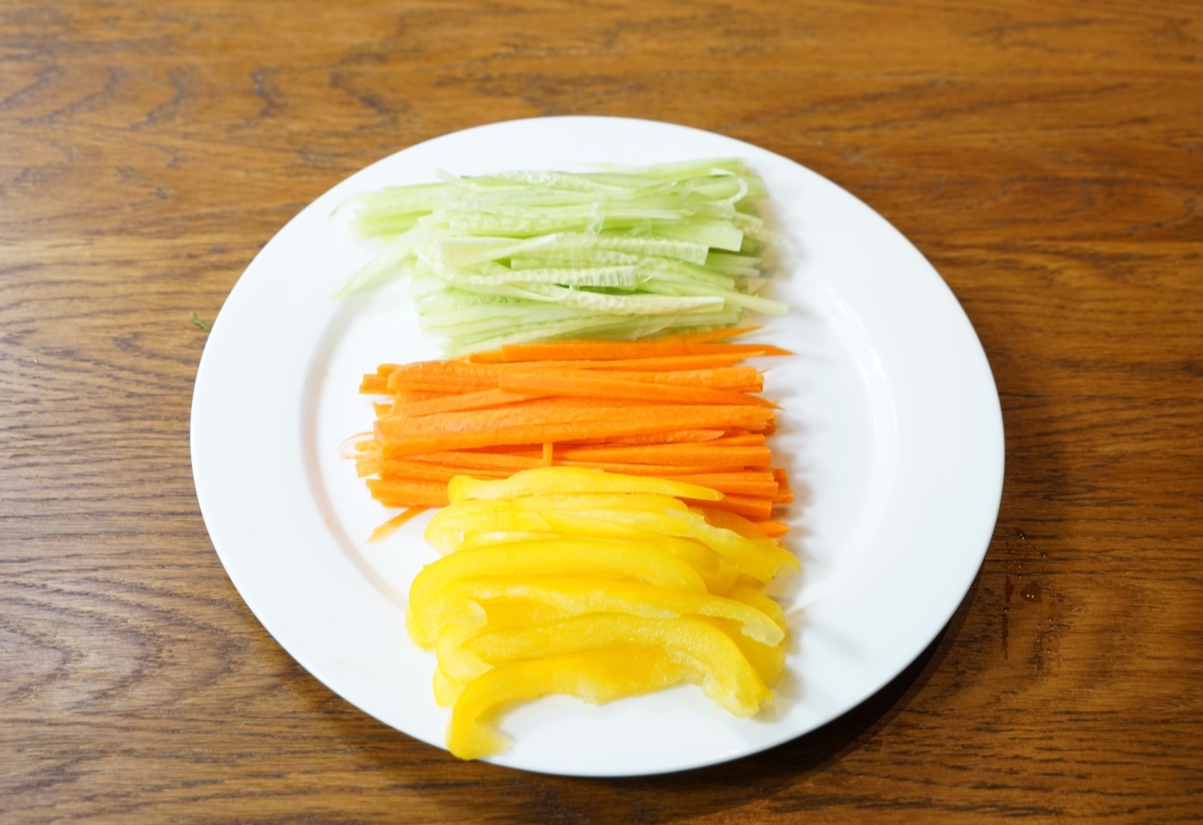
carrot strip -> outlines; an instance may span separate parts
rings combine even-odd
[[[677,474],[694,475],[728,472],[741,472],[745,468],[738,464],[718,466],[696,466],[672,464],[642,464],[599,461],[569,461],[557,459],[554,466],[579,467],[588,467],[621,474],[658,477],[666,477]]]
[[[433,390],[443,392],[465,392],[496,387],[496,370],[487,366],[456,360],[416,362],[399,367],[388,376],[389,391],[406,390]]]
[[[723,437],[725,433],[723,430],[711,429],[696,429],[661,433],[654,433],[642,435],[613,437],[605,442],[613,445],[693,442],[704,442],[713,441]]]
[[[559,374],[519,373],[502,373],[497,386],[503,391],[538,396],[558,395],[608,399],[622,399],[639,400],[648,403],[697,404],[717,404],[732,405],[743,404],[762,405],[766,403],[758,397],[731,390],[661,384],[652,382],[615,380],[608,377],[601,378],[583,377]]]
[[[432,452],[437,450],[487,446],[491,444],[539,444],[543,442],[670,431],[683,428],[707,428],[733,426],[752,431],[764,430],[773,419],[772,411],[752,405],[639,405],[622,408],[619,414],[607,414],[606,405],[592,404],[582,406],[561,404],[557,399],[541,399],[504,408],[465,411],[418,418],[390,418],[376,421],[376,436],[395,449],[407,441],[423,447],[412,452]]]
[[[667,464],[678,463],[712,467],[720,465],[761,466],[771,462],[771,452],[768,447],[742,446],[726,447],[716,442],[707,442],[678,444],[674,443],[625,447],[587,447],[562,449],[559,454],[561,459],[575,461],[605,461],[631,463],[650,463]]]
[[[382,541],[413,518],[430,509],[424,506],[408,507],[402,512],[375,528],[366,541],[370,543]]]
[[[417,506],[438,507],[445,506],[448,502],[446,485],[432,482],[411,482],[375,479],[368,479],[366,483],[373,498],[388,507],[412,507]]]
[[[390,506],[417,508],[440,506],[446,502],[446,483],[459,474],[501,479],[519,470],[543,466],[587,466],[619,473],[661,477],[710,487],[725,494],[720,503],[708,504],[760,535],[784,530],[771,517],[774,505],[794,500],[784,472],[772,468],[772,454],[764,438],[776,428],[774,405],[762,398],[763,371],[738,363],[752,357],[790,354],[776,346],[731,341],[757,328],[752,327],[673,336],[642,342],[582,340],[512,345],[460,359],[382,365],[362,378],[360,392],[393,396],[390,403],[375,403],[376,419],[372,442],[355,456],[358,474],[366,477],[371,496]],[[767,531],[752,522],[765,522]]]
[[[554,368],[547,367],[545,363],[520,362],[497,365],[496,373],[500,379],[507,375],[527,374],[552,375],[572,380],[581,379],[608,379],[694,387],[735,390],[746,392],[760,392],[763,388],[763,371],[751,366],[718,366],[695,369],[667,370],[622,369],[623,362],[610,361],[597,363],[611,366],[589,369],[580,369],[573,361],[557,362]]]
[[[359,390],[360,394],[387,394],[387,379],[391,372],[398,368],[398,365],[392,364],[380,364],[375,373],[368,373],[363,375]]]
[[[386,481],[439,482],[445,484],[457,475],[469,474],[477,477],[501,478],[510,476],[513,472],[509,469],[473,467],[465,474],[465,468],[439,463],[412,461],[401,459],[387,459],[382,462],[378,474],[381,479]]]
[[[500,389],[487,389],[444,396],[419,401],[396,403],[389,412],[387,417],[405,416],[416,417],[459,411],[489,409],[527,400],[533,396]]]
[[[531,469],[542,465],[542,459],[499,452],[481,452],[466,450],[462,451],[448,451],[409,455],[406,457],[409,461],[440,464],[455,468],[466,474],[471,475],[480,471],[497,470],[508,475],[523,469]],[[391,459],[386,448],[385,455]]]
[[[773,538],[778,538],[786,534],[790,528],[788,524],[778,520],[769,520],[767,521],[752,522],[768,537]]]
[[[707,505],[715,509],[728,511],[754,521],[765,521],[771,518],[773,503],[770,499],[759,497],[735,495],[725,495],[721,500],[712,502],[705,502],[685,500],[690,506]]]
[[[375,434],[387,441],[413,434],[444,434],[501,429],[512,431],[505,440],[499,439],[493,444],[542,444],[546,441],[556,441],[649,433],[669,432],[684,428],[706,429],[727,426],[739,427],[753,432],[762,431],[775,418],[771,410],[744,404],[633,404],[564,403],[568,399],[544,398],[494,409],[469,410],[437,416],[424,416],[419,419],[384,419],[375,423]],[[555,435],[539,435],[539,426],[557,427]],[[534,432],[534,438],[513,440],[518,431]]]

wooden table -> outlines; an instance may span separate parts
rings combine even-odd
[[[0,11],[0,822],[539,822],[1182,822],[1203,819],[1203,8],[1193,2],[895,2],[729,3],[402,0],[377,4],[4,0]],[[687,774],[605,781],[538,776],[455,759],[377,723],[328,691],[284,654],[245,607],[215,555],[194,496],[188,440],[192,385],[206,337],[188,313],[211,321],[249,260],[295,212],[352,171],[420,140],[495,120],[582,112],[669,120],[740,138],[799,161],[862,197],[910,238],[948,281],[975,325],[994,369],[1006,422],[1007,462],[1002,510],[980,575],[940,639],[880,694],[822,729],[764,754]]]

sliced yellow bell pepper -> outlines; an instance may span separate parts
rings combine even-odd
[[[608,532],[613,533],[620,525],[657,535],[692,538],[705,544],[727,559],[743,573],[765,584],[782,573],[796,572],[799,568],[796,558],[772,539],[745,537],[731,530],[710,525],[701,512],[685,508],[666,508],[660,511],[625,509],[615,509],[573,513],[558,511],[540,511],[540,517],[553,528],[565,532],[590,529],[598,521],[609,522]]]
[[[552,532],[542,533],[492,533],[468,536],[460,545],[461,549],[490,546],[513,542],[570,541],[595,539],[623,544],[653,552],[664,552],[673,555],[691,567],[703,581],[710,594],[723,595],[740,577],[740,571],[729,561],[709,547],[695,540],[681,537],[662,536],[642,531],[642,535],[578,535]]]
[[[572,695],[592,703],[601,704],[621,698],[655,692],[686,680],[687,670],[652,649],[633,647],[517,661],[494,668],[466,685],[455,701],[446,739],[449,752],[462,759],[484,758],[503,751],[510,741],[496,726],[497,716],[510,703],[528,701],[550,694]]]
[[[686,483],[579,468],[552,467],[525,471],[503,480],[453,479],[448,488],[451,503],[433,515],[425,536],[443,556],[420,572],[411,587],[407,620],[410,634],[418,645],[438,652],[432,689],[440,706],[454,706],[447,742],[453,753],[467,759],[498,753],[507,741],[493,723],[505,704],[559,692],[597,702],[644,693],[682,682],[696,683],[712,701],[739,717],[751,716],[773,699],[769,689],[783,674],[787,630],[782,609],[759,588],[781,573],[798,569],[797,559],[746,519],[688,504],[722,499],[716,491]]]
[[[454,502],[440,509],[432,516],[425,533],[425,539],[441,553],[450,552],[467,535],[484,532],[515,531],[552,531],[548,517],[573,514],[585,516],[595,512],[602,520],[612,511],[640,510],[658,513],[670,510],[687,512],[687,505],[672,496],[652,493],[576,493],[521,496],[511,499],[467,499]],[[568,530],[572,534],[591,534],[585,531]]]
[[[453,623],[483,624],[485,616],[473,602],[450,602],[442,597],[447,586],[457,580],[471,576],[492,575],[536,576],[548,573],[624,579],[700,593],[706,593],[706,583],[688,564],[670,553],[648,546],[603,539],[548,539],[536,541],[514,542],[460,549],[424,567],[414,579],[410,589],[407,624],[412,640],[427,650],[437,642],[437,629]]]
[[[514,601],[527,602],[561,611],[569,616],[590,613],[616,613],[653,618],[673,618],[685,615],[697,615],[729,619],[737,625],[740,633],[766,645],[777,645],[784,639],[784,630],[774,619],[744,600],[685,591],[628,581],[579,577],[545,576],[522,577],[514,576],[483,576],[458,580],[444,590],[443,599],[474,601],[489,611],[499,602],[507,606]],[[490,611],[488,628],[499,629]]]
[[[576,654],[589,651],[635,646],[655,649],[688,672],[688,681],[701,686],[705,696],[738,717],[749,717],[773,699],[769,689],[729,635],[706,621],[689,617],[655,619],[617,614],[586,614],[557,621],[493,631],[486,629],[464,640],[458,630],[438,645],[439,662],[446,675],[454,679],[469,679],[482,675],[481,663],[494,667],[519,660]]]
[[[707,621],[725,631],[733,640],[764,681],[770,688],[776,684],[784,671],[785,657],[784,638],[773,644],[766,644],[745,634],[739,624],[726,617],[706,617]],[[751,585],[740,581],[728,592],[728,597],[753,607],[776,624],[784,635],[787,629],[783,611],[778,603]]]

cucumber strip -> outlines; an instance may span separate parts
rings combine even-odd
[[[615,266],[611,267],[578,267],[554,269],[525,269],[517,271],[500,266],[500,271],[480,274],[458,269],[443,270],[440,274],[448,283],[465,286],[472,286],[505,283],[524,285],[538,283],[582,287],[597,287],[627,289],[634,289],[649,278],[635,267]]]
[[[684,223],[656,223],[653,230],[657,235],[673,239],[689,241],[725,251],[739,252],[742,246],[745,233],[730,223],[711,219],[707,219]]]
[[[443,337],[445,349],[459,352],[504,341],[588,334],[636,338],[668,330],[720,328],[742,322],[745,312],[781,314],[785,304],[758,294],[764,283],[760,251],[775,239],[755,210],[767,195],[764,182],[739,159],[717,158],[635,167],[601,167],[587,172],[519,171],[473,177],[443,176],[439,182],[390,188],[356,195],[338,208],[353,207],[352,229],[360,236],[388,241],[375,258],[359,270],[339,294],[365,289],[391,277],[408,276],[424,334]]]
[[[570,271],[575,268],[587,267],[595,265],[601,267],[627,267],[638,270],[645,278],[657,277],[728,290],[736,288],[738,282],[736,276],[713,272],[697,266],[661,257],[634,255],[606,250],[579,250],[577,254],[562,258],[537,258],[515,257],[509,260],[509,269],[519,271],[546,270],[550,273]]]
[[[640,286],[644,291],[655,294],[676,296],[705,295],[719,297],[725,302],[752,311],[777,316],[785,315],[789,307],[784,302],[739,291],[717,291],[703,290],[684,284],[652,280]]]

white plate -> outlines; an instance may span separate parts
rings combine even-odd
[[[213,543],[233,583],[262,624],[299,663],[347,701],[404,733],[442,748],[448,715],[431,696],[432,656],[415,648],[402,627],[408,582],[434,555],[420,537],[426,520],[417,520],[378,545],[364,539],[389,514],[369,499],[352,466],[339,458],[340,441],[371,426],[370,401],[356,393],[359,376],[381,362],[419,360],[440,354],[419,337],[412,308],[402,293],[340,301],[330,296],[370,254],[349,237],[331,210],[352,193],[385,185],[432,180],[439,171],[469,174],[525,168],[582,168],[591,162],[637,164],[716,156],[742,156],[766,179],[773,207],[772,221],[784,237],[774,294],[793,305],[787,318],[770,320],[755,337],[792,348],[798,357],[771,360],[765,391],[785,405],[774,448],[798,492],[789,541],[806,572],[779,590],[792,632],[787,668],[771,710],[754,720],[733,719],[690,686],[598,707],[555,696],[518,709],[503,720],[515,744],[493,762],[527,770],[570,775],[637,775],[697,767],[748,755],[805,734],[863,701],[905,668],[942,630],[976,576],[995,524],[1001,491],[1004,450],[1000,406],[988,363],[971,325],[946,285],[919,252],[881,217],[838,186],[785,158],[733,139],[674,125],[616,118],[566,117],[507,122],[461,131],[406,149],[355,174],[304,209],[256,257],[232,291],[209,336],[197,377],[192,414],[192,457],[198,497]]]

